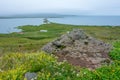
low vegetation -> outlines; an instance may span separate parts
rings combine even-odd
[[[16,52],[25,53],[39,52],[42,46],[58,37],[67,32],[70,31],[75,28],[79,28],[82,29],[89,34],[89,35],[101,40],[108,42],[110,42],[110,43],[117,40],[120,40],[120,27],[104,26],[88,26],[70,25],[54,23],[49,23],[51,24],[44,24],[36,26],[30,25],[20,26],[17,28],[22,30],[22,32],[20,32],[16,33],[16,32],[8,34],[0,34],[0,55],[2,55],[13,52],[18,53]],[[46,30],[49,32],[40,32],[40,30]]]
[[[116,41],[116,43],[115,41],[113,45],[114,49],[110,52],[110,57],[114,60],[116,60],[120,61],[120,41]]]
[[[119,27],[103,26],[79,26],[60,24],[55,23],[51,23],[49,24],[45,24],[37,26],[36,26],[29,25],[17,27],[23,31],[20,33],[0,34],[0,80],[26,80],[24,76],[26,72],[33,72],[37,73],[37,80],[120,80],[120,75],[119,77],[120,71],[120,34],[120,29]],[[57,61],[57,57],[51,54],[46,54],[45,52],[41,52],[41,50],[40,50],[43,45],[51,41],[56,38],[62,34],[66,33],[66,32],[71,30],[74,28],[80,28],[86,31],[87,33],[88,34],[103,41],[111,43],[114,46],[112,51],[110,52],[110,56],[112,60],[111,64],[107,65],[107,64],[102,66],[101,68],[98,68],[94,70],[89,70],[85,68],[81,68],[76,66],[72,66],[72,65],[67,63],[66,61],[60,62]],[[40,30],[48,30],[48,32],[40,32]]]
[[[3,80],[25,80],[24,75],[27,72],[36,72],[38,76],[37,75],[37,80],[74,80],[72,79],[77,80],[119,80],[120,78],[119,73],[120,75],[120,61],[118,57],[120,51],[114,52],[117,48],[120,48],[120,47],[116,46],[119,45],[115,43],[115,45],[116,47],[112,50],[110,55],[113,60],[113,62],[109,65],[105,65],[102,67],[95,70],[91,70],[85,69],[78,67],[73,66],[67,63],[66,61],[62,62],[58,62],[57,59],[58,58],[53,55],[44,53],[44,52],[39,53],[25,54],[19,53],[15,53],[7,54],[0,58],[0,79]],[[117,54],[116,56],[113,54]],[[119,43],[120,45],[120,42]]]

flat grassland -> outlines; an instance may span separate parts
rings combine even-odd
[[[43,24],[38,26],[30,25],[20,26],[17,28],[22,30],[22,32],[16,32],[8,34],[0,34],[0,55],[2,55],[6,53],[17,52],[25,53],[27,52],[31,53],[29,52],[36,52],[40,51],[42,46],[58,37],[59,37],[63,34],[67,33],[67,31],[71,31],[73,29],[79,28],[83,30],[89,35],[96,38],[110,43],[116,40],[120,40],[120,27],[116,26],[118,27],[106,26],[88,26],[82,25],[84,26],[80,25],[81,26],[77,25],[73,25],[61,24],[55,23],[52,23],[48,24]],[[40,30],[46,30],[49,32],[40,32]]]

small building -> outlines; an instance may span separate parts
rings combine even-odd
[[[48,30],[40,30],[40,32],[48,32]]]

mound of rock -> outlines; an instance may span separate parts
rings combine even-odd
[[[64,35],[63,35],[59,38],[51,42],[44,46],[43,46],[42,50],[48,53],[52,53],[56,55],[56,57],[57,55],[60,61],[65,60],[66,60],[73,65],[78,66],[84,67],[92,69],[99,67],[103,64],[105,63],[109,63],[110,61],[108,54],[112,47],[110,47],[112,46],[101,41],[91,37],[85,34],[83,30],[78,29],[74,29],[74,30]]]

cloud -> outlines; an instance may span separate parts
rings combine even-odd
[[[118,0],[0,0],[0,12],[1,12],[0,14],[11,13],[11,14],[16,13],[30,13],[35,12],[33,13],[38,12],[58,12],[64,10],[62,11],[68,10],[75,11],[73,10],[82,11],[93,11],[93,14],[95,11],[95,13],[99,12],[103,12],[104,15],[104,11],[106,15],[108,10],[108,12],[110,12],[114,11],[114,14],[120,14],[119,10],[120,12],[120,1]]]

